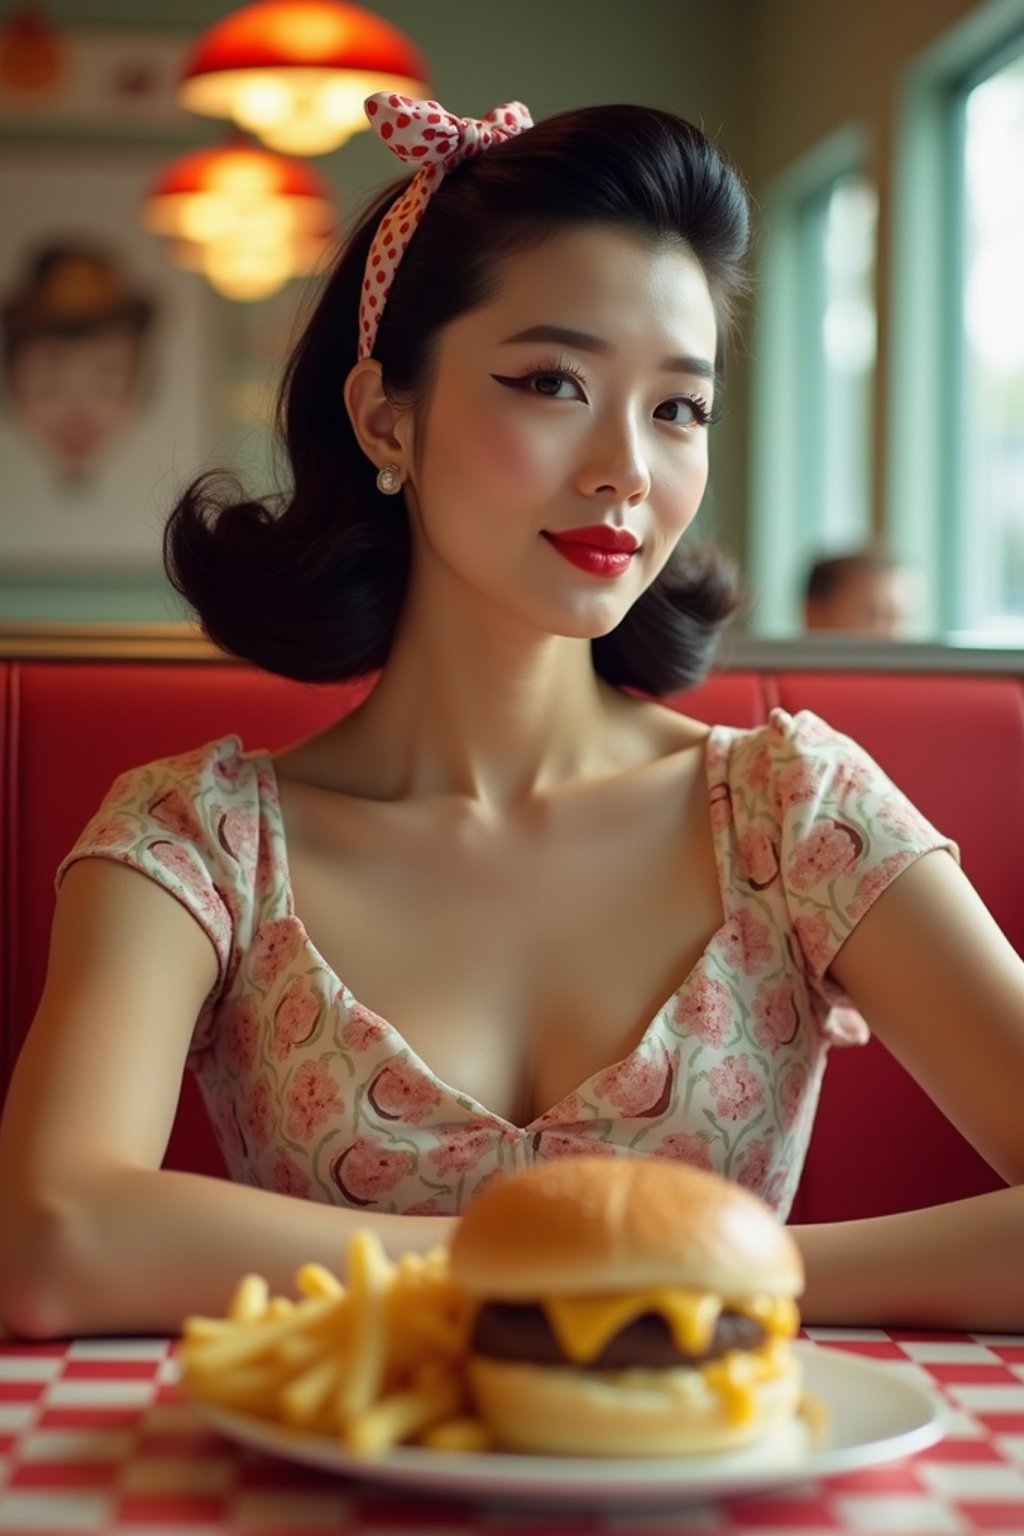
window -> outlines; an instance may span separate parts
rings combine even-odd
[[[959,326],[953,374],[957,431],[954,451],[948,589],[954,627],[1017,643],[1024,639],[1024,40],[1020,38],[1014,51],[967,85],[958,98],[955,140],[960,182],[960,256],[957,280]]]
[[[797,294],[799,306],[797,342],[799,388],[797,483],[801,544],[810,549],[842,549],[867,541],[871,524],[871,417],[876,338],[874,287],[877,204],[873,187],[862,175],[850,174],[837,178],[822,192],[806,200],[799,210]]]
[[[801,631],[803,584],[813,556],[868,542],[873,524],[871,500],[876,336],[876,195],[873,183],[858,169],[867,151],[860,132],[851,127],[839,131],[779,177],[768,192],[765,205],[766,236],[762,243],[756,342],[753,350],[749,568],[754,601],[750,627],[761,635],[786,635]]]

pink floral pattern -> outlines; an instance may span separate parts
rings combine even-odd
[[[295,918],[289,916],[262,924],[255,933],[250,952],[250,968],[254,979],[265,986],[270,986],[297,956],[302,946],[303,936],[301,927]]]
[[[244,1108],[244,1126],[255,1146],[261,1149],[267,1147],[271,1139],[275,1118],[273,1092],[269,1078],[263,1075],[253,1084]]]
[[[832,934],[832,923],[826,911],[817,911],[809,914],[798,915],[794,920],[794,931],[808,970],[819,977],[824,973],[834,954],[834,944]]]
[[[825,884],[838,875],[849,874],[856,866],[862,847],[862,838],[854,829],[830,819],[817,826],[795,845],[788,869],[789,882],[794,890],[805,893]]]
[[[272,1053],[276,1061],[283,1061],[299,1046],[311,1040],[323,1008],[322,1000],[305,979],[301,978],[288,987],[274,1013]]]
[[[713,1172],[714,1166],[710,1144],[707,1138],[699,1135],[679,1132],[666,1134],[655,1149],[653,1155],[667,1159],[681,1161]]]
[[[758,1044],[774,1053],[792,1042],[799,1028],[800,1018],[792,983],[788,977],[775,981],[762,983],[758,986],[753,1005],[754,1033]]]
[[[442,1102],[442,1095],[429,1077],[406,1060],[399,1059],[387,1063],[371,1082],[367,1091],[370,1104],[380,1119],[418,1124]]]
[[[354,1002],[345,1010],[346,1018],[342,1036],[350,1048],[358,1052],[365,1052],[370,1050],[387,1036],[388,1028],[386,1022],[359,1004]]]
[[[739,854],[743,876],[752,889],[761,890],[772,884],[778,876],[778,850],[772,838],[761,827],[753,827],[741,835],[739,842]]]
[[[193,810],[179,788],[172,788],[159,795],[150,803],[149,813],[154,823],[170,831],[183,840],[201,844],[204,839],[204,831]]]
[[[825,765],[810,759],[798,758],[787,763],[775,776],[773,798],[777,818],[782,821],[787,811],[796,806],[814,800],[817,796],[818,784]]]
[[[307,1142],[311,1141],[319,1130],[344,1111],[344,1104],[328,1061],[305,1061],[296,1071],[285,1091],[285,1101],[287,1109],[286,1128],[289,1136]]]
[[[673,1022],[682,1033],[691,1035],[709,1046],[721,1046],[732,1026],[732,999],[727,984],[716,975],[695,974],[690,985],[683,988],[677,998],[673,1011]]]
[[[477,1168],[493,1149],[496,1128],[493,1121],[471,1115],[460,1124],[433,1131],[436,1143],[427,1153],[427,1160],[436,1174],[441,1176],[467,1173]]]
[[[300,1166],[284,1150],[279,1150],[275,1157],[272,1170],[272,1188],[279,1193],[301,1198],[308,1198],[310,1191],[310,1180]]]
[[[220,844],[229,856],[239,862],[250,862],[257,853],[258,841],[258,819],[255,813],[239,807],[231,807],[220,818],[217,831]]]
[[[376,1203],[410,1174],[414,1166],[414,1155],[407,1150],[390,1148],[385,1140],[377,1137],[360,1137],[337,1158],[332,1166],[332,1177],[338,1189],[349,1202],[362,1206]]]
[[[797,1120],[805,1095],[807,1072],[801,1064],[793,1064],[786,1069],[779,1082],[778,1097],[782,1123],[787,1130],[791,1130]]]
[[[671,1088],[672,1074],[671,1062],[666,1052],[661,1052],[658,1060],[648,1060],[639,1051],[597,1076],[594,1082],[594,1094],[608,1101],[626,1117],[653,1118],[666,1112]]]
[[[890,855],[864,874],[858,882],[853,897],[847,909],[851,918],[856,923],[870,907],[881,893],[913,858],[912,852],[908,849]]]
[[[811,714],[774,710],[763,728],[714,727],[705,751],[708,792],[724,910],[724,923],[679,989],[658,1010],[632,1054],[607,1066],[525,1126],[515,1126],[436,1078],[391,1025],[353,997],[312,946],[293,908],[273,761],[264,753],[245,754],[235,736],[120,776],[57,874],[81,856],[117,858],[171,891],[206,931],[220,960],[219,980],[197,1022],[188,1063],[198,1075],[232,1178],[302,1198],[391,1212],[453,1215],[490,1181],[533,1161],[589,1153],[670,1157],[714,1169],[756,1190],[785,1217],[798,1184],[829,1048],[865,1040],[868,1032],[829,972],[838,950],[859,919],[913,860],[934,847],[954,850],[856,745]]]
[[[772,932],[767,923],[758,918],[746,908],[740,908],[728,918],[721,932],[719,943],[728,965],[748,976],[753,976],[764,970],[773,957]]]
[[[763,1137],[747,1144],[736,1170],[736,1179],[741,1186],[756,1191],[763,1189],[770,1175],[772,1160],[771,1138]]]
[[[223,1034],[226,1059],[237,1073],[245,1075],[255,1063],[260,1029],[259,1016],[252,997],[243,997],[228,1005],[223,1011],[220,1026]]]
[[[709,808],[712,831],[716,834],[722,833],[728,826],[732,819],[732,813],[731,792],[728,785],[723,782],[712,787],[709,792]]]
[[[764,1087],[749,1056],[744,1053],[739,1055],[728,1054],[719,1065],[711,1069],[707,1075],[708,1086],[714,1098],[718,1114],[726,1120],[736,1121],[748,1119],[762,1103],[764,1098]]]

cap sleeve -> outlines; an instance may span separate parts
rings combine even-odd
[[[217,957],[218,978],[206,1006],[211,1007],[225,985],[240,936],[236,932],[251,905],[243,893],[252,891],[258,838],[258,800],[250,790],[256,771],[241,754],[241,741],[233,735],[188,753],[135,768],[119,776],[56,872],[57,888],[72,864],[86,857],[103,857],[120,862],[147,876],[173,895],[192,915],[209,938]]]
[[[959,861],[959,847],[933,827],[871,757],[853,741],[807,710],[792,716],[780,708],[771,712],[766,734],[770,768],[768,783],[779,836],[779,873],[794,932],[804,959],[806,974],[828,1003],[841,1005],[849,1001],[827,973],[840,947],[872,904],[902,871],[928,851],[945,848]]]

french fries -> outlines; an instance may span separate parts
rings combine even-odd
[[[450,1278],[446,1250],[403,1255],[396,1265],[389,1261],[372,1231],[354,1234],[348,1249],[347,1284],[320,1264],[304,1264],[295,1275],[298,1298],[271,1297],[266,1280],[254,1274],[242,1278],[224,1318],[190,1317],[185,1322],[178,1354],[183,1389],[199,1398],[274,1421],[294,1430],[337,1437],[348,1452],[361,1457],[379,1456],[396,1444],[414,1441],[444,1452],[489,1449],[486,1430],[472,1414],[464,1372],[473,1306]]]

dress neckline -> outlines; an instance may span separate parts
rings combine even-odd
[[[416,1070],[445,1094],[470,1110],[473,1116],[500,1129],[507,1137],[524,1138],[559,1123],[558,1111],[587,1090],[594,1080],[621,1063],[629,1061],[647,1048],[664,1013],[691,984],[729,924],[731,915],[727,826],[710,821],[723,922],[711,936],[685,977],[654,1013],[630,1054],[597,1070],[548,1109],[521,1126],[479,1103],[472,1095],[440,1078],[423,1060],[393,1023],[379,1014],[355,996],[312,941],[301,917],[296,913],[278,777],[271,753],[263,749],[242,754],[262,770],[257,777],[264,787],[273,812],[287,914],[299,925],[307,950],[341,996],[346,1007],[355,1007],[381,1025]],[[709,805],[723,759],[719,747],[719,737],[735,733],[732,727],[712,725],[703,743],[704,773]]]

